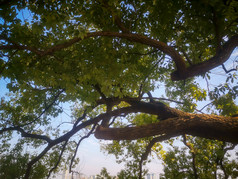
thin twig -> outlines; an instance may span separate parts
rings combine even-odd
[[[79,146],[82,141],[90,136],[93,132],[97,124],[94,124],[94,125],[88,134],[80,139],[77,144],[74,154],[71,160],[71,162],[69,168],[69,169],[70,174],[72,170],[72,166],[77,153],[78,149]]]
[[[130,52],[127,54],[131,54],[143,56],[149,55],[153,53],[160,51],[158,50],[154,50],[146,53],[132,52],[134,53]]]
[[[162,56],[148,71],[148,73],[145,77],[141,85],[140,84],[139,93],[139,97],[142,97],[143,91],[143,86],[147,79],[150,75],[150,71],[154,70],[155,67],[158,66],[159,63],[163,60],[164,56]]]
[[[114,116],[111,122],[111,124],[110,122],[108,126],[111,126],[115,121],[115,119],[119,116]]]
[[[78,124],[78,123],[84,119],[85,119],[85,118],[87,114],[87,106],[86,109],[84,111],[83,115],[77,119],[73,127],[75,128]]]
[[[65,90],[66,89],[61,89],[63,90],[60,90],[58,94],[55,96],[54,97],[53,101],[48,105],[46,107],[40,114],[39,116],[30,122],[26,124],[21,125],[21,127],[24,126],[29,125],[33,123],[42,117],[43,113],[44,115],[45,113],[46,112],[54,105],[56,101],[59,97]]]
[[[63,122],[59,124],[56,128],[58,128],[62,125],[65,124],[69,124],[73,125],[73,123],[71,122]]]
[[[48,179],[53,171],[54,170],[58,167],[59,164],[63,154],[65,150],[65,148],[68,142],[68,140],[66,141],[65,142],[62,148],[61,152],[57,161],[54,167],[50,170],[48,175],[47,178]]]
[[[167,137],[175,137],[172,135],[164,135],[160,136],[153,138],[147,146],[145,152],[141,155],[141,159],[139,163],[139,171],[140,169],[139,175],[139,179],[142,179],[142,169],[143,161],[147,160],[148,155],[150,154],[151,150],[155,143],[157,143],[161,141],[163,141],[167,139],[169,138]]]
[[[157,100],[168,101],[180,104],[185,104],[182,102],[178,101],[165,98],[160,98],[154,97],[150,98],[152,97],[142,97],[142,99],[147,99],[152,100],[150,99]]]
[[[187,144],[187,139],[185,133],[183,136],[182,134],[183,140],[183,142],[185,146],[187,146],[190,151],[190,152],[192,156],[192,162],[193,170],[193,174],[195,178],[196,179],[198,179],[198,175],[196,165],[196,155],[193,147],[188,143]]]
[[[222,66],[223,70],[227,73],[229,73],[233,71],[237,71],[237,69],[233,69],[227,70],[224,64],[222,64]]]
[[[207,86],[208,94],[210,92],[208,80],[206,76],[205,77],[205,78]]]
[[[215,101],[213,101],[207,104],[199,110],[197,111],[202,112],[202,110],[206,108],[206,107],[210,105]]]

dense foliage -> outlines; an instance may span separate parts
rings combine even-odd
[[[163,173],[160,173],[160,178],[163,179],[172,178],[177,179],[192,178],[190,179],[202,178],[206,179],[207,178],[237,178],[238,174],[238,162],[238,152],[233,150],[236,145],[214,140],[205,139],[194,137],[184,135],[178,139],[171,139],[163,143],[158,143],[151,148],[151,158],[142,160],[146,150],[146,143],[148,143],[149,139],[138,140],[133,142],[114,142],[110,144],[104,145],[104,151],[110,154],[114,154],[116,157],[118,163],[125,162],[125,169],[120,172],[117,176],[123,178],[138,178],[141,169],[141,165],[148,169],[145,165],[146,163],[150,162],[152,158],[162,161],[163,169]],[[148,170],[143,170],[142,176],[146,177]],[[161,166],[162,165],[157,165],[158,171]]]
[[[237,70],[238,22],[238,2],[234,0],[187,1],[183,0],[124,1],[118,0],[86,0],[82,1],[70,0],[57,1],[51,0],[44,3],[38,0],[28,1],[12,1],[2,0],[0,4],[0,71],[1,85],[6,83],[9,94],[1,93],[0,120],[0,177],[16,177],[14,172],[10,173],[5,168],[12,168],[12,171],[21,171],[17,177],[32,178],[42,178],[48,176],[66,166],[71,170],[73,166],[77,164],[76,155],[77,150],[83,140],[93,134],[99,139],[112,140],[123,140],[116,145],[131,145],[130,140],[138,139],[142,142],[137,144],[139,152],[145,147],[143,158],[133,158],[140,163],[138,176],[142,177],[143,170],[142,165],[146,159],[152,147],[160,149],[159,141],[165,141],[173,137],[187,134],[214,140],[225,141],[229,143],[238,143],[238,120],[234,115],[238,113],[237,99],[238,93]],[[59,119],[65,112],[64,105],[72,105],[72,112],[71,119]],[[212,70],[222,67],[222,77],[216,80]],[[198,109],[199,103],[205,106]]]
[[[164,175],[160,178],[199,178],[203,179],[208,178],[237,178],[238,174],[237,161],[238,157],[238,153],[233,153],[233,156],[231,158],[231,153],[229,153],[229,150],[233,150],[235,146],[224,142],[207,140],[208,139],[192,138],[185,135],[182,140],[185,146],[186,147],[176,147],[172,146],[172,151],[171,148],[164,157]]]

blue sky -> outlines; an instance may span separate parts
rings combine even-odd
[[[8,81],[5,79],[0,79],[0,95],[2,96],[9,91],[8,90],[8,88],[7,90],[6,85]]]

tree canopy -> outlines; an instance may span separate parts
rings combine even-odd
[[[108,153],[116,156],[116,162],[120,163],[124,162],[126,164],[125,168],[118,173],[116,176],[122,179],[128,178],[133,179],[133,178],[138,179],[138,176],[146,178],[149,169],[144,165],[157,157],[163,163],[163,172],[160,172],[160,179],[168,179],[166,178],[175,179],[197,179],[218,178],[222,178],[226,179],[230,178],[234,179],[238,177],[238,152],[231,151],[235,148],[236,144],[230,144],[230,143],[202,138],[184,135],[176,139],[174,138],[161,143],[156,143],[152,148],[148,148],[148,144],[151,139],[139,139],[135,141],[114,141],[103,146],[104,151]],[[147,160],[146,157],[149,150],[153,154]],[[149,175],[155,175],[155,172]],[[104,167],[101,171],[105,171]],[[157,164],[158,168],[161,167]]]
[[[49,176],[66,163],[70,169],[76,164],[75,160],[77,149],[83,140],[94,134],[98,139],[111,140],[131,140],[149,137],[148,149],[144,156],[146,158],[151,148],[158,142],[185,134],[238,144],[238,120],[236,115],[238,111],[237,100],[238,93],[236,49],[238,45],[238,2],[234,0],[183,1],[161,0],[145,1],[95,0],[75,1],[77,0],[60,1],[50,0],[46,2],[38,1],[10,1],[2,0],[0,6],[0,78],[6,80],[9,93],[1,95],[0,118],[0,142],[1,160],[9,161],[9,166],[19,166],[23,172],[19,176],[26,178],[42,178],[42,175]],[[212,86],[212,70],[221,66],[224,71],[224,78],[219,79],[220,85]],[[56,119],[64,112],[63,105],[72,104],[72,116],[70,121],[61,121]],[[198,103],[208,101],[202,110],[197,109]],[[21,160],[16,162],[12,159],[14,155]],[[29,145],[31,150],[25,150]]]

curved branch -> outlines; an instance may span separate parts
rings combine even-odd
[[[79,146],[82,141],[90,136],[93,132],[96,127],[96,125],[94,125],[88,134],[82,137],[78,142],[73,156],[70,163],[69,172],[71,173],[73,162],[76,156],[78,149]]]
[[[37,139],[43,140],[49,143],[53,142],[52,141],[50,138],[44,135],[32,134],[25,131],[21,128],[17,126],[15,127],[11,127],[5,128],[0,130],[0,134],[4,133],[2,132],[12,131],[16,131],[20,132],[22,137]]]
[[[192,160],[193,174],[195,179],[198,179],[198,174],[196,166],[196,154],[194,150],[194,149],[191,144],[187,142],[187,140],[186,135],[183,135],[183,142],[186,147],[187,145],[187,147],[189,150],[192,156]]]
[[[238,45],[238,35],[234,35],[228,40],[216,54],[216,55],[208,60],[195,65],[193,65],[187,68],[186,75],[184,76],[180,76],[179,74],[179,70],[177,70],[171,74],[171,79],[174,81],[185,80],[185,79],[199,75],[201,75],[211,70],[220,65],[221,65],[228,60],[230,56],[233,51]]]
[[[54,167],[50,169],[52,170],[49,171],[49,173],[47,177],[47,179],[48,179],[53,171],[54,170],[56,169],[59,164],[60,161],[65,150],[65,148],[68,142],[68,140],[66,141],[65,142],[63,145],[61,152],[57,161]]]
[[[74,38],[63,43],[56,45],[47,48],[47,50],[40,50],[33,48],[35,47],[30,47],[16,44],[12,45],[4,45],[0,46],[0,50],[3,49],[11,49],[28,50],[40,56],[52,55],[54,52],[67,48],[80,41],[91,37],[114,37],[126,39],[132,42],[135,42],[150,46],[158,49],[171,57],[174,61],[176,65],[178,72],[180,76],[184,76],[186,72],[186,66],[185,62],[183,58],[173,47],[169,46],[163,42],[153,39],[150,38],[146,36],[138,34],[127,33],[111,32],[103,31],[100,31],[96,32],[90,32],[86,34],[83,38],[79,37]]]
[[[169,138],[173,137],[175,136],[171,136],[163,135],[165,136],[160,136],[153,138],[150,142],[146,147],[146,149],[144,153],[142,154],[140,162],[139,161],[140,174],[139,178],[142,178],[142,167],[143,161],[147,160],[148,156],[150,153],[153,146],[158,142],[163,141]]]
[[[224,64],[222,64],[222,66],[223,70],[227,73],[229,73],[233,71],[237,71],[237,69],[233,69],[227,70]]]
[[[52,145],[55,145],[70,138],[80,130],[90,125],[95,124],[106,118],[117,116],[125,115],[130,113],[134,113],[141,112],[150,114],[159,115],[164,118],[166,117],[170,117],[179,116],[177,115],[183,116],[184,112],[168,107],[162,103],[158,102],[154,103],[149,103],[138,101],[134,99],[128,99],[124,101],[128,102],[131,106],[118,109],[101,114],[96,117],[86,121],[78,125],[73,127],[70,131],[60,137],[56,139],[51,142]]]
[[[226,169],[223,164],[225,163],[223,163],[224,161],[224,157],[227,152],[227,151],[232,150],[236,147],[237,144],[233,144],[229,147],[225,148],[225,141],[222,146],[223,154],[221,156],[217,156],[217,160],[216,160],[218,165],[220,165],[221,169],[222,170],[224,174],[224,178],[227,179],[229,175],[227,173]]]

